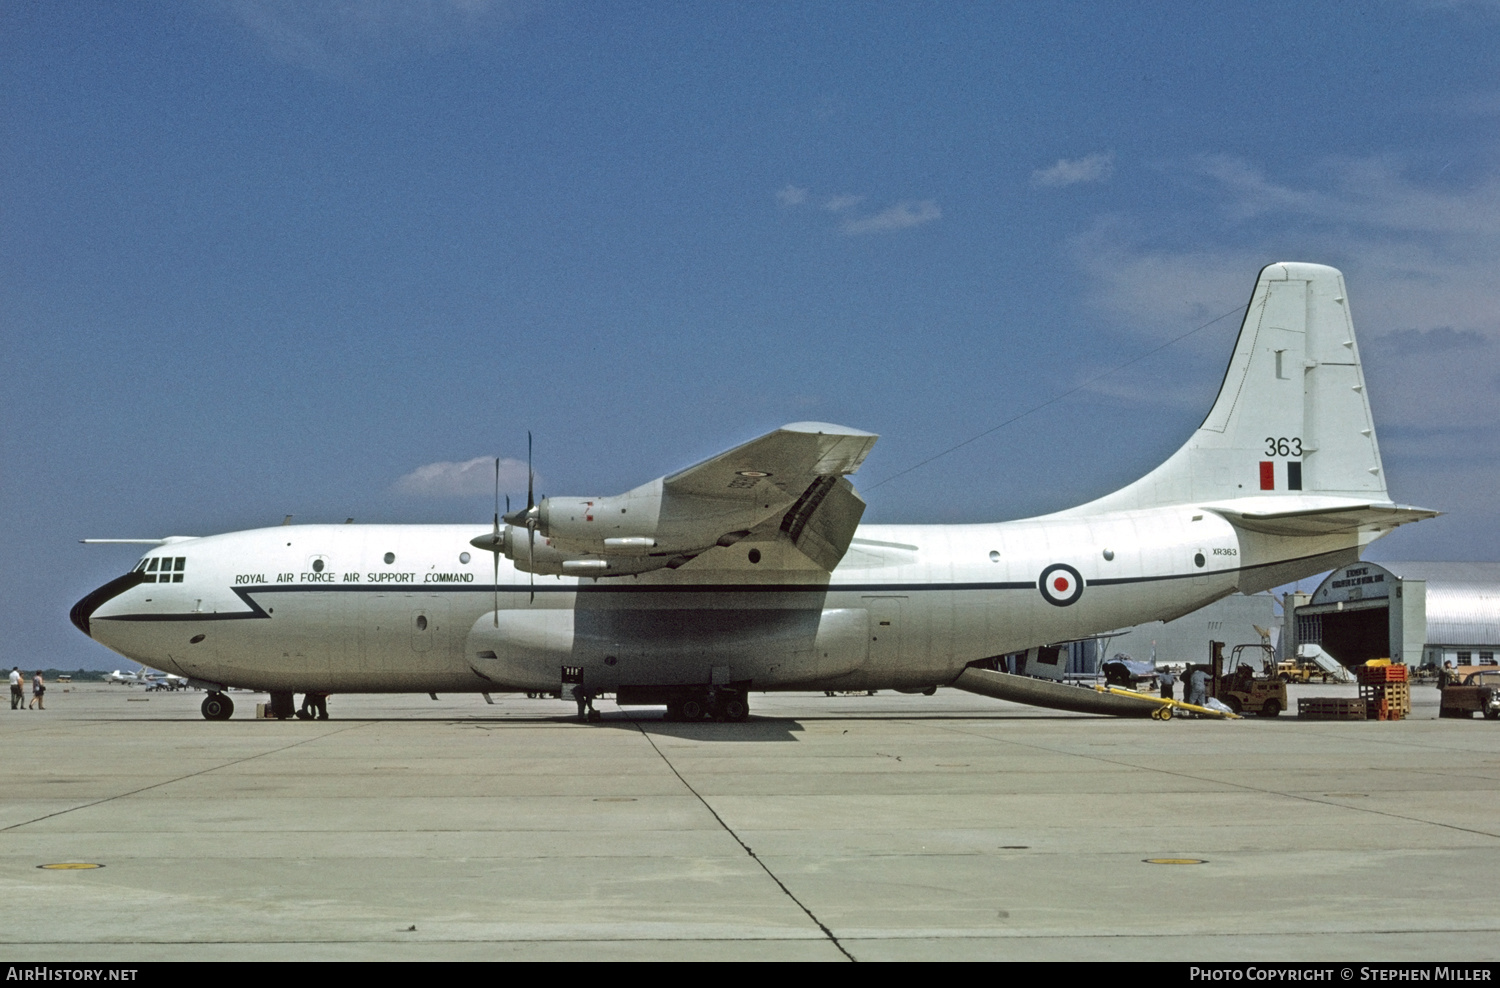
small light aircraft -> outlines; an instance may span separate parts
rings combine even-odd
[[[202,710],[208,720],[230,717],[229,686],[269,691],[276,716],[291,716],[293,692],[541,692],[573,697],[590,716],[594,697],[612,693],[620,704],[666,704],[670,718],[742,720],[752,691],[929,690],[943,684],[995,694],[980,681],[995,657],[1180,616],[1236,591],[1256,592],[1356,561],[1365,546],[1402,524],[1437,514],[1390,501],[1342,275],[1328,266],[1287,262],[1260,271],[1220,392],[1206,419],[1180,450],[1137,482],[1093,502],[1038,518],[990,524],[860,526],[865,505],[850,482],[878,437],[826,423],[795,423],[620,495],[534,499],[489,526],[308,525],[156,540],[134,570],[83,597],[70,613],[77,628],[126,657],[181,674],[210,691]]]
[[[172,691],[185,690],[189,688],[189,682],[186,677],[169,673],[147,672],[147,691]]]

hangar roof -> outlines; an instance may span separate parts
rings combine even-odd
[[[1500,562],[1382,562],[1377,564],[1401,580],[1423,580],[1426,584],[1427,643],[1432,644],[1465,645],[1500,645]]]

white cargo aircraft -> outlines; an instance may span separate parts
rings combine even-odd
[[[795,423],[669,476],[613,497],[551,497],[495,520],[492,526],[284,526],[205,537],[159,539],[134,570],[79,600],[70,617],[82,631],[128,658],[177,673],[210,690],[203,716],[221,720],[232,713],[227,686],[269,691],[278,717],[292,714],[292,692],[546,692],[575,698],[582,714],[601,693],[623,704],[666,704],[671,718],[743,720],[750,691],[962,688],[1004,697],[994,657],[1182,615],[1236,591],[1259,591],[1355,561],[1365,546],[1396,527],[1437,513],[1390,502],[1342,276],[1331,267],[1279,262],[1261,270],[1218,397],[1205,421],[1178,452],[1139,481],[1091,503],[1037,518],[990,524],[859,526],[864,504],[849,482],[877,439],[873,434],[822,423]]]

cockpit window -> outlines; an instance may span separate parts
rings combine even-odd
[[[144,583],[180,583],[184,580],[186,557],[148,557],[138,564],[135,571],[145,573]]]

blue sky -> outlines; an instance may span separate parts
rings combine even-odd
[[[1279,258],[1331,263],[1346,272],[1393,496],[1450,513],[1387,538],[1371,558],[1500,559],[1496,507],[1500,363],[1500,7],[1493,3],[1079,4],[652,4],[462,0],[0,4],[0,405],[3,409],[0,662],[67,667],[119,664],[65,621],[73,600],[133,564],[134,549],[82,548],[77,538],[216,533],[281,521],[489,522],[488,472],[455,467],[483,456],[522,460],[531,429],[544,493],[616,493],[789,421],[820,418],[883,435],[858,478],[872,521],[972,521],[1026,516],[1079,503],[1143,474],[1184,441],[1213,398],[1238,322],[1233,316],[1100,381],[1098,375],[1245,303],[1259,266]],[[926,466],[881,484],[917,462],[1088,381],[1078,392]]]

